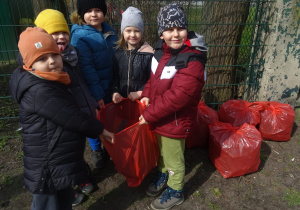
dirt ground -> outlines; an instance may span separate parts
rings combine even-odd
[[[249,209],[253,210],[268,209],[300,209],[300,129],[300,121],[294,123],[294,127],[291,141],[285,142],[263,141],[261,151],[261,163],[258,171],[254,173],[239,177],[226,179],[221,176],[209,159],[207,149],[199,148],[187,149],[185,154],[186,162],[185,191],[184,190],[185,202],[181,205],[172,209],[197,209],[226,210]],[[148,197],[145,193],[146,189],[149,184],[154,173],[154,170],[146,177],[140,186],[133,188],[128,187],[125,178],[114,170],[113,163],[110,161],[104,170],[92,170],[92,174],[97,188],[91,195],[85,197],[84,203],[74,208],[74,210],[97,209],[106,210],[141,209],[150,209],[150,204],[153,198]],[[30,209],[31,197],[30,193],[23,187],[22,175],[23,171],[22,166],[22,154],[21,150],[22,144],[20,139],[10,139],[0,150],[0,209]],[[87,148],[86,157],[89,162],[89,150]]]

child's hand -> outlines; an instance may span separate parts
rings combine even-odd
[[[116,103],[120,103],[122,100],[122,96],[118,93],[114,93],[112,99],[112,100],[116,105]]]
[[[135,92],[130,92],[130,95],[129,93],[128,98],[132,101],[138,100],[140,97],[142,93],[142,91],[139,91]]]
[[[97,109],[95,109],[95,113],[96,119],[99,115],[99,110]]]
[[[103,108],[105,108],[105,104],[103,99],[100,99],[98,102],[100,109]]]
[[[146,105],[144,106],[149,106],[150,104],[149,105],[150,99],[146,97],[144,97],[140,100],[142,104],[143,103]]]
[[[112,144],[114,143],[114,134],[110,132],[105,129],[104,129],[102,133],[102,134],[99,135],[100,140],[103,141],[107,141]]]
[[[139,125],[141,125],[148,124],[148,123],[144,118],[142,114],[139,118],[140,122]]]

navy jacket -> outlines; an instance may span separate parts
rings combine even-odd
[[[88,25],[83,25],[73,24],[71,31],[71,44],[77,48],[79,52],[79,62],[82,73],[91,93],[96,100],[104,99],[105,103],[111,102],[111,84],[113,69],[114,51],[115,43],[117,40],[117,35],[114,29],[107,23],[103,22],[102,27],[103,31],[101,32],[94,28]]]

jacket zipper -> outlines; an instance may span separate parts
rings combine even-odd
[[[176,126],[178,126],[177,117],[177,112],[175,112],[175,118]]]
[[[132,50],[130,50],[130,52],[128,64],[128,73],[127,88],[127,97],[129,94],[129,87],[130,77],[129,79],[130,73],[130,69],[131,55]]]

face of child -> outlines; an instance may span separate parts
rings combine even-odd
[[[61,55],[53,53],[48,53],[46,54],[45,54],[36,59],[32,66],[32,68],[37,70],[41,72],[52,72],[61,73],[63,67],[63,63]]]
[[[170,28],[166,29],[168,30],[163,31],[162,35],[159,37],[162,39],[164,39],[167,45],[174,49],[180,49],[184,44],[187,39],[187,34],[188,34],[186,29],[181,28],[177,27],[174,27]]]
[[[64,32],[56,32],[52,34],[51,34],[53,38],[56,42],[61,53],[62,52],[64,51],[66,47],[69,42],[69,37],[68,33]]]
[[[123,32],[123,36],[125,41],[127,42],[129,50],[134,49],[140,44],[142,37],[142,33],[138,28],[134,27],[126,27]]]
[[[99,30],[102,30],[101,24],[104,20],[104,15],[101,9],[97,8],[91,8],[93,9],[89,9],[84,15],[84,20],[86,23],[87,24]]]

